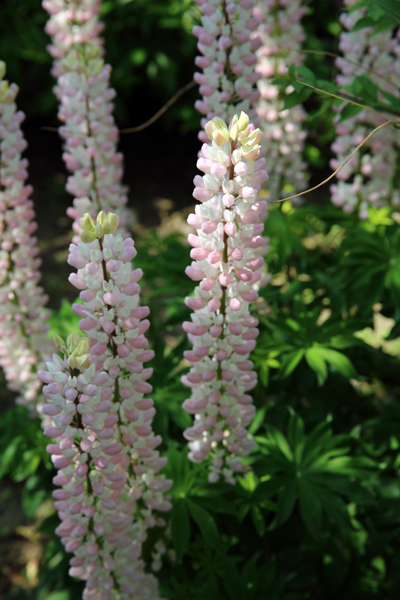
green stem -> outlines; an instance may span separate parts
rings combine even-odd
[[[101,208],[100,200],[98,195],[97,184],[97,179],[96,166],[95,161],[93,156],[90,160],[92,175],[92,183],[91,187],[97,204],[97,209],[100,210]],[[90,117],[89,112],[90,114],[89,99],[86,94],[86,106],[87,116],[86,121],[87,127],[88,137],[93,138],[93,133],[90,126]]]
[[[226,307],[227,301],[226,288],[222,286],[222,295],[221,300],[220,313],[223,317],[223,329],[221,334],[217,340],[223,340],[225,336],[224,328],[226,315]],[[224,247],[222,253],[222,261],[224,264],[228,264],[228,236],[224,230],[223,239]],[[234,165],[232,160],[229,167],[229,181],[232,181],[234,178]],[[217,380],[222,381],[222,368],[221,363],[222,362],[218,361],[217,375]],[[231,155],[235,148],[234,142],[231,140]],[[222,223],[225,225],[226,223],[223,219]]]

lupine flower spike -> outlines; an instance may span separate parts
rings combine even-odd
[[[36,372],[42,360],[42,353],[47,353],[50,346],[47,337],[49,312],[43,308],[47,301],[47,297],[39,286],[41,261],[36,239],[33,235],[37,228],[33,203],[29,198],[32,192],[32,187],[26,184],[28,161],[20,157],[27,145],[20,127],[25,115],[16,108],[15,99],[19,88],[5,80],[5,64],[0,61],[0,364],[4,371],[9,389],[18,393],[17,403],[26,405],[34,410],[41,385],[37,378]]]
[[[266,201],[257,199],[261,184],[267,179],[264,158],[259,158],[262,132],[249,123],[249,117],[243,111],[239,118],[235,115],[228,126],[217,116],[206,124],[205,130],[211,142],[204,144],[197,165],[206,175],[195,177],[194,197],[201,202],[187,220],[197,231],[197,235],[190,234],[192,264],[186,270],[188,277],[199,282],[193,297],[187,297],[184,303],[194,311],[190,321],[183,325],[194,348],[184,355],[193,366],[182,382],[192,389],[191,397],[184,401],[183,408],[195,417],[194,425],[184,432],[190,448],[189,458],[197,463],[207,459],[211,462],[209,480],[214,483],[221,477],[229,483],[235,483],[234,474],[248,469],[241,458],[250,453],[254,445],[246,430],[254,415],[255,410],[249,392],[256,384],[256,376],[249,355],[256,345],[258,320],[250,315],[249,305],[258,298],[257,286],[262,278],[263,257],[267,251],[265,238],[261,237],[267,205]]]
[[[147,307],[139,306],[139,282],[142,272],[138,269],[132,270],[131,260],[136,254],[133,241],[114,234],[118,226],[117,214],[100,212],[95,220],[87,213],[80,219],[81,242],[71,245],[68,262],[79,270],[70,276],[71,283],[80,290],[81,304],[74,304],[73,309],[81,318],[80,327],[88,337],[83,339],[70,335],[66,344],[57,337],[56,342],[64,357],[56,355],[46,361],[47,370],[40,373],[41,380],[48,384],[43,390],[50,402],[43,411],[54,418],[54,425],[45,430],[45,434],[56,439],[49,447],[55,465],[60,471],[53,483],[62,487],[53,493],[62,523],[58,530],[67,551],[74,553],[70,574],[86,581],[84,599],[109,600],[115,597],[127,600],[132,598],[154,600],[159,598],[156,581],[152,575],[145,575],[140,545],[147,539],[147,529],[156,526],[165,526],[165,521],[156,514],[170,510],[169,496],[163,496],[173,483],[158,473],[167,462],[156,450],[162,439],[154,434],[151,425],[155,412],[153,399],[143,397],[153,389],[147,381],[153,370],[142,366],[154,356],[144,335],[149,326]]]
[[[74,220],[73,228],[76,233],[75,241],[79,240],[80,225],[79,220],[87,212],[94,217],[100,210],[117,212],[120,218],[120,230],[125,238],[127,234],[125,227],[131,217],[126,208],[127,198],[126,189],[121,183],[123,172],[123,155],[117,151],[118,132],[112,115],[115,92],[109,85],[111,67],[105,64],[103,58],[103,40],[98,37],[104,26],[97,20],[100,9],[100,0],[44,0],[43,5],[51,16],[46,28],[47,33],[52,36],[53,42],[49,47],[49,51],[55,59],[53,74],[57,78],[56,95],[60,102],[59,117],[64,124],[59,131],[65,142],[63,158],[68,169],[73,174],[68,178],[67,189],[74,197],[73,206],[67,210],[67,214]]]
[[[194,0],[201,7],[202,15],[201,20],[202,26],[194,26],[193,33],[198,39],[198,47],[200,54],[194,62],[203,72],[195,72],[194,79],[200,85],[199,89],[202,99],[195,102],[195,107],[204,117],[201,122],[202,129],[211,118],[217,116],[228,122],[235,114],[245,111],[253,121],[257,117],[254,106],[259,97],[259,92],[254,86],[260,76],[254,69],[257,59],[255,52],[262,42],[255,31],[260,23],[258,18],[251,15],[256,0],[233,0],[229,2],[222,0]],[[203,129],[199,134],[199,140],[208,143],[208,137]]]
[[[268,160],[275,166],[268,181],[268,200],[276,200],[306,189],[306,164],[302,158],[306,132],[301,128],[306,114],[301,105],[285,110],[283,101],[279,96],[279,87],[271,82],[274,78],[286,75],[289,64],[301,65],[303,61],[301,46],[305,36],[301,24],[301,19],[306,10],[300,0],[267,0],[254,6],[253,14],[261,20],[257,31],[263,42],[257,53],[258,60],[255,69],[262,76],[258,83],[260,98],[256,108],[264,136],[262,146],[262,154],[268,154]],[[292,85],[287,87],[286,93],[293,91]]]
[[[367,219],[369,206],[381,207],[387,205],[398,208],[400,204],[400,194],[398,186],[398,155],[400,144],[397,130],[392,127],[386,127],[376,133],[362,148],[337,174],[339,183],[331,185],[332,203],[343,208],[346,213],[357,211],[360,219]],[[340,20],[345,29],[340,36],[339,48],[343,54],[343,58],[337,58],[336,63],[339,70],[337,77],[337,84],[344,87],[352,84],[356,76],[366,75],[382,89],[399,98],[400,78],[400,29],[393,36],[391,29],[371,35],[373,28],[367,27],[352,31],[356,23],[365,16],[365,10],[361,8],[348,14],[342,13]],[[340,114],[335,117],[337,137],[331,148],[336,155],[330,164],[333,169],[337,169],[349,155],[356,145],[360,144],[373,129],[384,122],[382,118],[369,111],[363,110],[354,116],[340,123]],[[345,6],[350,7],[354,4],[354,0],[345,0]]]

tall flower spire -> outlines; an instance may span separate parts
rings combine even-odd
[[[233,0],[229,3],[225,0],[195,0],[202,10],[201,26],[194,26],[193,33],[198,39],[198,48],[201,54],[196,57],[195,63],[203,72],[195,72],[194,79],[200,85],[199,89],[202,99],[195,102],[195,107],[204,117],[201,122],[202,128],[215,115],[227,122],[236,114],[245,111],[253,121],[256,115],[253,105],[259,97],[259,92],[254,86],[260,76],[253,70],[257,60],[255,52],[259,47],[262,40],[254,33],[260,22],[258,18],[252,16],[252,10],[255,4],[255,0]],[[208,138],[204,130],[199,135],[200,141],[207,142]]]
[[[203,145],[197,167],[206,174],[195,178],[194,197],[201,202],[187,220],[197,231],[197,235],[189,235],[193,262],[185,271],[192,280],[200,282],[193,297],[186,298],[185,304],[194,311],[189,322],[183,323],[194,350],[187,351],[184,356],[193,366],[183,381],[193,392],[183,405],[184,409],[195,416],[195,424],[184,432],[190,448],[189,458],[196,462],[210,460],[209,482],[216,482],[221,476],[229,483],[235,483],[233,473],[247,470],[241,458],[253,449],[254,443],[248,436],[246,429],[253,417],[255,410],[248,392],[255,386],[257,379],[249,355],[256,345],[258,320],[249,314],[249,305],[259,297],[256,287],[261,278],[267,241],[262,235],[267,202],[257,198],[262,183],[267,179],[264,158],[259,159],[262,132],[254,128],[246,114],[241,112],[240,118],[234,116],[229,126],[216,116],[204,126],[210,143]]]
[[[28,161],[20,157],[27,145],[20,127],[25,115],[17,109],[15,102],[19,87],[5,80],[5,64],[0,61],[0,365],[4,370],[9,389],[18,393],[17,402],[34,408],[41,385],[37,378],[36,371],[49,347],[47,337],[49,312],[44,307],[48,299],[39,284],[41,260],[38,256],[37,238],[33,235],[37,228],[33,203],[29,198],[32,192],[32,186],[26,185]]]
[[[350,213],[356,211],[361,219],[368,218],[368,207],[373,206],[380,207],[388,205],[398,208],[400,204],[398,154],[400,146],[398,132],[392,127],[386,127],[375,134],[345,166],[337,174],[339,183],[331,185],[332,203],[337,206],[342,206],[344,211]],[[373,28],[367,27],[352,32],[353,27],[366,13],[361,7],[349,14],[343,13],[340,18],[344,30],[340,36],[339,47],[344,56],[336,61],[339,72],[337,76],[337,84],[344,87],[353,83],[355,77],[368,74],[371,81],[390,94],[399,97],[400,79],[400,33],[387,30],[372,35]],[[372,112],[364,110],[341,123],[339,114],[335,117],[337,138],[331,147],[336,156],[331,162],[331,167],[336,170],[349,155],[356,145],[362,142],[371,130],[384,122],[382,118]],[[351,0],[345,0],[345,5],[350,8],[355,2]]]
[[[147,537],[147,530],[155,526],[165,526],[165,522],[157,513],[170,510],[169,496],[163,496],[173,483],[158,473],[168,461],[156,450],[162,439],[153,433],[152,422],[155,412],[153,399],[143,396],[151,392],[152,386],[147,382],[153,371],[143,365],[153,357],[146,338],[148,308],[139,304],[141,269],[132,269],[131,261],[136,254],[132,238],[122,239],[120,234],[113,235],[119,226],[117,214],[100,212],[95,222],[88,213],[81,220],[81,241],[77,245],[71,244],[68,262],[79,271],[70,275],[70,282],[80,290],[81,304],[74,304],[73,309],[81,318],[79,326],[88,338],[70,335],[66,344],[59,338],[55,340],[64,357],[55,356],[46,360],[47,371],[40,372],[39,376],[47,385],[43,390],[50,403],[44,407],[44,413],[54,418],[54,424],[45,429],[45,434],[56,439],[48,448],[59,473],[53,482],[62,488],[53,493],[62,523],[58,530],[67,551],[74,553],[70,574],[86,581],[84,599],[110,600],[117,593],[122,600],[130,598],[155,600],[159,598],[155,578],[145,574],[140,548]]]
[[[256,110],[264,133],[262,152],[274,166],[268,181],[268,199],[275,200],[299,192],[306,188],[306,178],[305,174],[306,164],[302,158],[302,153],[306,134],[302,127],[305,116],[305,112],[301,106],[285,109],[283,100],[278,97],[279,87],[271,82],[274,78],[284,76],[292,63],[298,66],[302,64],[301,44],[305,36],[300,22],[306,10],[300,0],[268,0],[257,4],[252,12],[261,22],[257,30],[263,43],[257,52],[256,72],[262,77],[258,82],[258,88],[260,92],[260,100],[257,104]],[[291,85],[285,92],[290,92]]]
[[[100,0],[43,0],[43,7],[51,14],[45,30],[52,36],[52,43],[48,48],[55,61],[52,74],[57,78],[55,93],[60,103],[59,118],[64,124],[60,129],[60,135],[65,141],[64,159],[67,169],[73,174],[68,178],[67,189],[74,197],[73,206],[66,211],[74,221],[73,226],[77,242],[80,229],[79,220],[88,211],[93,217],[101,210],[107,212],[111,210],[119,214],[121,233],[126,236],[126,224],[130,214],[126,207],[127,201],[126,188],[121,183],[123,172],[123,155],[117,151],[118,133],[112,114],[115,92],[109,85],[111,67],[103,62],[103,40],[98,36],[104,26],[97,20],[100,9]]]

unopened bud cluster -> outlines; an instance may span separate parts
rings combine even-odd
[[[269,199],[274,200],[302,191],[306,187],[305,164],[302,158],[303,147],[306,134],[302,127],[305,116],[302,106],[296,106],[290,109],[284,109],[284,101],[279,95],[279,86],[273,84],[273,79],[287,75],[288,66],[292,64],[298,66],[302,64],[301,43],[305,40],[301,21],[306,9],[300,0],[265,0],[254,7],[253,14],[259,18],[260,24],[257,31],[263,43],[257,52],[257,62],[255,70],[262,77],[258,82],[260,97],[256,109],[264,135],[262,151],[274,167],[268,182]],[[293,91],[292,85],[287,87],[286,93]]]
[[[357,211],[360,219],[367,219],[369,206],[381,207],[387,205],[398,208],[400,204],[398,153],[400,146],[398,131],[392,127],[387,127],[375,133],[372,137],[348,163],[337,173],[338,183],[331,186],[332,203],[337,206],[341,206],[346,213]],[[351,31],[356,23],[366,15],[365,9],[361,8],[339,17],[344,29],[340,36],[339,48],[344,56],[335,60],[339,71],[336,81],[341,88],[352,84],[356,76],[368,76],[372,82],[393,96],[400,97],[400,30],[393,32],[389,30],[374,33],[374,27],[365,27],[356,31]],[[332,145],[332,149],[336,156],[330,163],[331,167],[336,170],[373,129],[384,122],[380,116],[363,109],[360,113],[342,122],[339,114],[335,117],[337,138]],[[351,0],[345,0],[345,5],[350,8],[355,2]],[[394,116],[384,115],[390,119]],[[342,110],[343,105],[336,109]]]
[[[54,427],[45,430],[45,434],[55,438],[56,444],[50,446],[55,466],[61,470],[54,482],[63,489],[53,492],[62,522],[58,531],[67,550],[75,555],[71,562],[71,575],[86,580],[84,599],[108,600],[115,597],[155,600],[159,598],[155,578],[145,574],[140,548],[147,537],[147,529],[166,524],[156,513],[170,510],[169,497],[164,495],[172,483],[158,473],[167,462],[156,449],[161,443],[161,437],[153,434],[152,423],[155,412],[153,400],[144,396],[153,390],[148,381],[153,369],[143,367],[154,355],[144,335],[149,326],[147,307],[140,306],[138,282],[142,274],[140,269],[132,269],[131,261],[136,253],[132,239],[113,234],[118,225],[118,215],[100,213],[94,221],[87,213],[81,220],[81,241],[71,245],[68,262],[79,270],[70,276],[71,283],[80,290],[81,304],[75,303],[72,308],[81,318],[79,327],[88,337],[70,336],[65,344],[58,336],[55,342],[64,355],[62,359],[56,355],[46,361],[47,371],[39,375],[49,385],[43,390],[52,403],[43,409],[46,414],[55,415]]]
[[[42,360],[40,356],[48,351],[49,345],[47,338],[48,325],[46,324],[49,314],[44,308],[47,298],[39,284],[41,261],[37,244],[37,238],[33,235],[37,228],[33,203],[29,198],[32,192],[32,187],[26,184],[28,161],[20,157],[27,145],[20,127],[25,115],[18,110],[15,103],[18,87],[5,81],[5,64],[0,61],[0,365],[4,370],[9,389],[18,393],[17,402],[34,408],[41,385],[37,378],[36,371]]]
[[[73,228],[77,235],[73,240],[77,241],[80,231],[79,219],[87,212],[93,216],[101,210],[117,212],[119,216],[121,233],[125,235],[125,225],[130,216],[126,208],[127,200],[126,189],[121,183],[123,172],[123,155],[117,151],[118,133],[112,114],[115,92],[109,85],[111,67],[103,62],[103,41],[98,36],[103,27],[98,21],[100,0],[44,0],[43,5],[51,15],[46,29],[53,39],[53,44],[49,46],[49,51],[55,59],[53,73],[57,78],[55,93],[60,103],[59,118],[64,124],[60,129],[60,134],[65,141],[65,149],[63,156],[67,169],[72,173],[67,182],[67,189],[74,197],[73,206],[67,210],[67,214],[74,220]]]
[[[261,42],[255,31],[259,24],[259,18],[252,16],[252,10],[255,4],[255,0],[233,0],[229,3],[222,0],[195,0],[196,4],[200,5],[202,13],[201,21],[202,25],[194,27],[193,33],[198,39],[198,47],[200,54],[194,62],[203,72],[195,72],[194,79],[199,85],[199,91],[203,99],[196,102],[195,107],[204,117],[201,123],[203,128],[207,121],[216,116],[228,121],[237,113],[244,110],[252,120],[257,116],[253,107],[259,96],[259,92],[254,86],[260,76],[253,70],[257,59],[255,53]],[[205,132],[201,130],[199,137],[201,141],[207,142],[208,138]]]
[[[195,177],[194,197],[201,202],[187,220],[197,231],[197,235],[190,234],[192,264],[186,270],[188,277],[199,282],[193,297],[187,297],[184,303],[194,311],[189,322],[185,322],[183,326],[194,349],[185,353],[185,358],[194,365],[182,380],[191,390],[191,397],[184,402],[183,408],[194,416],[194,425],[184,432],[190,448],[189,458],[195,462],[211,460],[209,482],[216,482],[221,477],[229,483],[235,483],[234,473],[248,470],[241,457],[250,453],[254,445],[246,430],[254,415],[255,411],[249,391],[256,385],[257,377],[249,356],[256,344],[258,320],[250,315],[249,305],[258,299],[257,287],[263,284],[262,271],[268,240],[262,237],[267,202],[257,198],[262,184],[268,179],[264,158],[259,158],[262,133],[251,124],[247,115],[242,113],[239,119],[236,115],[228,126],[217,116],[204,126],[210,142],[203,144],[197,166],[205,175]]]
[[[85,243],[93,242],[96,239],[101,239],[105,234],[114,233],[117,228],[119,223],[119,216],[111,212],[106,215],[101,210],[96,219],[95,223],[89,213],[86,213],[80,220],[80,225],[82,229],[80,236],[81,241]]]

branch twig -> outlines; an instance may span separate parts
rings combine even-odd
[[[382,114],[369,107],[363,105],[359,103],[341,96],[336,95],[326,91],[322,89],[311,85],[299,80],[296,80],[297,83],[299,83],[316,91],[335,98],[362,108],[363,110],[367,110],[379,116],[386,121],[389,122],[389,120]]]
[[[366,138],[361,142],[344,162],[326,179],[314,187],[294,195],[285,198],[280,200],[272,201],[272,203],[279,203],[296,198],[313,191],[317,189],[322,186],[328,182],[347,164],[356,153],[368,140],[374,133],[383,128],[389,125],[400,124],[400,119],[395,121],[387,121],[383,123],[370,132]]]
[[[179,90],[175,94],[166,104],[149,119],[145,122],[140,125],[130,128],[118,129],[119,133],[124,134],[131,133],[135,133],[141,131],[145,129],[151,125],[156,121],[185,93],[197,84],[195,81],[191,81]],[[43,126],[41,129],[47,131],[58,132],[58,128],[54,127]],[[78,132],[70,132],[77,136],[85,136],[87,135],[80,131]],[[103,132],[97,131],[91,135],[96,135],[108,133],[108,131]]]
[[[124,134],[129,133],[135,133],[141,131],[146,128],[152,124],[166,112],[170,106],[176,102],[182,95],[196,85],[196,81],[191,81],[179,90],[158,112],[146,122],[138,126],[132,128],[120,129],[119,132]]]

